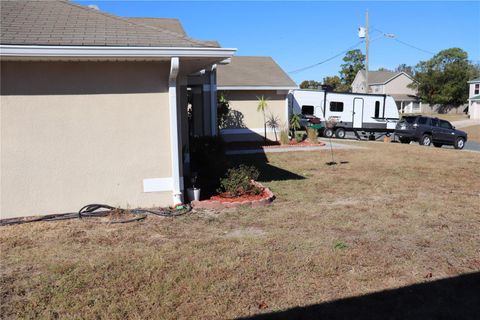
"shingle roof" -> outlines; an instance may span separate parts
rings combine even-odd
[[[183,27],[178,19],[168,18],[154,18],[134,17],[130,17],[126,20],[139,24],[141,24],[157,28],[163,29],[185,36],[187,35]]]
[[[217,68],[217,83],[218,87],[246,87],[250,86],[269,87],[297,87],[296,83],[291,79],[271,57],[247,56],[236,56],[231,58],[231,63],[226,65],[219,65]]]
[[[468,83],[480,83],[480,78],[478,78],[468,81]]]
[[[159,27],[155,27],[137,23],[93,9],[74,4],[64,0],[56,1],[2,1],[0,9],[1,13],[0,40],[1,44],[20,45],[48,45],[71,46],[127,46],[166,47],[218,47],[215,42],[206,42],[191,39],[183,35]]]
[[[402,72],[382,71],[369,71],[368,76],[369,74],[368,79],[369,85],[372,84],[381,84],[385,83],[389,80],[401,73]],[[361,70],[363,76],[365,77],[365,70]]]
[[[474,101],[480,100],[480,95],[475,95],[477,96],[474,96],[468,99],[471,100],[476,100]]]
[[[395,101],[418,101],[419,99],[417,96],[405,94],[388,94],[393,97]]]

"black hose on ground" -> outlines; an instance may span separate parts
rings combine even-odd
[[[184,205],[182,209],[161,208],[157,210],[141,209],[128,209],[116,208],[108,205],[100,204],[90,204],[81,208],[78,212],[70,213],[54,214],[31,218],[23,218],[1,219],[0,222],[0,226],[16,225],[34,222],[47,221],[55,221],[77,219],[106,217],[117,213],[120,216],[124,214],[131,214],[135,216],[130,219],[121,220],[99,221],[95,221],[98,223],[115,224],[139,221],[146,219],[148,215],[155,215],[165,217],[174,217],[183,215],[191,211],[191,205]]]

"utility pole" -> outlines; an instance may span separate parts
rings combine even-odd
[[[365,70],[365,82],[366,93],[369,93],[368,79],[369,73],[369,23],[368,10],[366,10],[366,37],[365,35],[366,51]]]

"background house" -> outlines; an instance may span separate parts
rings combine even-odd
[[[218,65],[217,70],[217,91],[226,96],[229,102],[231,111],[225,124],[220,133],[226,141],[263,139],[264,131],[264,123],[263,114],[257,111],[258,103],[258,98],[263,96],[267,99],[268,107],[266,111],[267,118],[275,118],[280,127],[275,129],[267,127],[267,138],[275,141],[275,131],[279,132],[281,126],[287,126],[288,120],[288,102],[287,97],[289,90],[297,88],[296,84],[271,57],[247,56],[237,56],[231,58],[231,62],[226,65]]]
[[[380,71],[369,71],[368,93],[383,94],[392,96],[396,102],[398,109],[400,113],[413,113],[426,112],[431,111],[429,107],[421,103],[416,95],[417,94],[415,90],[407,86],[415,81],[410,75],[404,72]],[[352,92],[357,93],[367,93],[367,90],[365,86],[365,70],[360,70],[352,83]]]
[[[471,119],[473,119],[480,120],[480,78],[478,78],[468,82],[469,86],[469,92],[468,109],[468,113]]]
[[[216,134],[216,112],[215,65],[232,56],[236,49],[220,48],[217,42],[193,40],[176,28],[176,32],[161,26],[165,21],[150,19],[139,21],[119,17],[64,1],[1,1],[1,41],[0,45],[1,75],[0,117],[1,121],[1,191],[0,212],[2,218],[76,211],[87,203],[104,203],[125,207],[147,207],[171,205],[182,201],[184,169],[188,160],[189,131],[187,109],[187,91],[199,87],[202,97],[194,107],[194,115],[202,121],[202,135]]]

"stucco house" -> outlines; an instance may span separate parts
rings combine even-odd
[[[187,91],[198,88],[202,98],[193,106],[195,118],[203,123],[197,134],[216,135],[216,104],[215,77],[217,64],[233,56],[235,49],[221,48],[217,42],[191,39],[183,33],[165,27],[166,22],[154,19],[132,19],[115,16],[66,1],[1,1],[1,39],[0,43],[1,81],[0,113],[1,121],[1,186],[0,212],[2,218],[76,211],[85,204],[98,202],[125,207],[143,207],[164,206],[182,202],[184,169],[188,161],[188,147],[189,131],[187,109]]]
[[[412,76],[404,72],[380,71],[369,71],[368,76],[368,93],[385,94],[392,96],[396,102],[399,112],[404,113],[415,113],[429,111],[431,111],[426,109],[429,107],[421,104],[415,90],[407,86],[415,81]],[[353,93],[367,93],[366,84],[366,79],[365,70],[359,70],[351,85]]]
[[[275,141],[275,131],[277,135],[282,126],[288,126],[288,90],[296,89],[297,85],[271,57],[261,56],[234,56],[229,64],[219,65],[217,69],[217,90],[225,96],[229,102],[230,110],[228,120],[221,129],[220,133],[225,141],[254,140],[264,139],[264,121],[263,114],[257,111],[258,98],[263,97],[267,99],[266,119],[273,118],[280,124],[278,128],[267,127],[267,138]]]
[[[472,80],[468,82],[469,86],[468,112],[469,115],[471,119],[473,119],[480,120],[480,78],[477,78]]]

